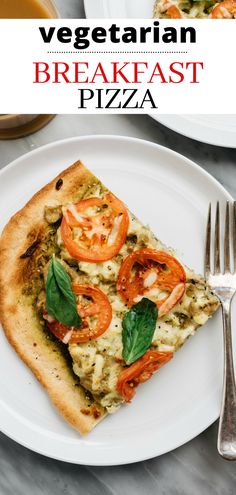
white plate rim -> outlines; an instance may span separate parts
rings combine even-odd
[[[234,200],[228,192],[216,179],[198,165],[179,153],[158,144],[143,139],[132,137],[116,135],[85,135],[83,136],[68,138],[52,142],[38,148],[22,155],[0,170],[0,177],[8,173],[9,170],[17,166],[26,157],[32,157],[36,155],[49,150],[55,147],[73,142],[90,141],[95,139],[102,140],[112,140],[125,142],[140,143],[148,147],[152,147],[156,149],[179,158],[187,165],[196,170],[201,175],[217,186],[230,201]],[[13,435],[9,429],[1,426],[1,431],[10,438],[27,448],[42,455],[66,462],[77,464],[96,466],[107,466],[128,464],[143,461],[163,454],[177,448],[191,440],[201,433],[213,423],[218,417],[218,415],[213,415],[207,422],[192,429],[191,434],[187,435],[180,443],[174,445],[169,449],[157,454],[152,448],[152,454],[144,456],[137,453],[135,457],[122,459],[118,462],[112,462],[109,460],[93,460],[90,462],[83,462],[83,459],[75,460],[75,458],[67,456],[66,458],[57,454],[51,454],[47,452],[42,448],[35,449],[34,446],[29,443],[29,441],[18,437],[17,435]]]
[[[217,129],[217,133],[215,129],[212,129],[208,126],[199,124],[193,121],[189,122],[184,115],[173,115],[169,114],[164,115],[150,114],[149,116],[162,125],[171,130],[182,135],[183,136],[197,141],[203,143],[216,146],[234,149],[236,146],[236,133],[228,133],[227,130],[221,129]],[[216,140],[216,133],[218,135]]]
[[[86,18],[92,18],[93,16],[91,15],[92,13],[91,7],[92,3],[87,0],[85,0],[83,1],[84,5],[84,9]],[[96,9],[99,2],[100,4],[102,0],[97,0],[96,5]],[[100,16],[100,15],[98,16],[99,18]],[[103,17],[102,14],[101,17]],[[94,18],[95,17],[97,16],[94,16]]]
[[[86,18],[103,18],[106,16],[106,12],[104,12],[105,8],[104,7],[104,0],[96,0],[96,4],[95,5],[94,0],[84,0],[84,7]]]

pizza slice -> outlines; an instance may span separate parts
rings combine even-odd
[[[9,222],[3,232],[0,243],[0,304],[2,325],[9,342],[45,388],[58,410],[71,425],[82,434],[88,432],[108,413],[113,413],[124,403],[129,403],[134,397],[138,387],[169,361],[190,335],[194,335],[197,328],[205,323],[218,307],[218,301],[204,279],[182,264],[171,249],[167,249],[128,209],[124,204],[78,161],[38,192]]]

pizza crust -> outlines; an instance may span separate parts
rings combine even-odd
[[[17,213],[10,219],[3,232],[0,242],[0,310],[1,320],[6,337],[21,358],[32,371],[40,383],[44,386],[57,409],[72,426],[82,434],[89,432],[106,414],[105,410],[99,405],[87,398],[84,389],[79,385],[78,380],[68,365],[67,360],[61,348],[56,341],[51,340],[44,331],[32,303],[32,297],[28,294],[24,294],[25,285],[33,274],[34,267],[33,262],[34,254],[30,257],[22,258],[22,256],[31,245],[36,242],[36,252],[40,247],[40,243],[43,233],[48,225],[44,218],[44,207],[50,203],[59,205],[78,201],[89,188],[100,183],[79,161],[60,174],[51,182],[34,195],[30,201]]]

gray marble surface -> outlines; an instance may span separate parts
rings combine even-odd
[[[0,495],[112,495],[199,495],[234,495],[236,491],[236,464],[223,461],[216,453],[217,422],[194,440],[172,452],[161,457],[133,465],[104,468],[95,468],[72,465],[46,458],[27,450],[0,433]],[[0,168],[17,157],[35,148],[52,141],[69,137],[90,134],[119,134],[138,137],[156,142],[183,154],[196,162],[220,181],[236,199],[236,150],[226,149],[205,145],[181,136],[165,128],[146,116],[74,116],[67,115],[56,117],[49,125],[37,133],[26,138],[13,141],[0,141]],[[80,17],[84,16],[82,0],[56,0],[62,17]]]

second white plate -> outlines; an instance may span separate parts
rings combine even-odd
[[[0,331],[0,428],[7,435],[29,448],[48,456],[69,462],[92,465],[113,465],[139,461],[168,452],[196,436],[211,424],[219,415],[223,367],[222,362],[222,327],[219,313],[179,350],[174,359],[146,384],[140,387],[132,404],[121,408],[116,414],[106,418],[87,436],[82,438],[58,415],[41,386],[15,353],[6,340],[4,334]],[[191,161],[167,149],[149,142],[128,138],[89,136],[50,144],[20,158],[3,170],[0,175],[0,191],[1,205],[0,230],[12,215],[39,189],[57,174],[76,160],[81,159],[116,194],[125,201],[144,223],[149,223],[155,234],[167,244],[176,248],[183,261],[198,272],[202,272],[205,222],[209,201],[232,199],[219,183]],[[235,310],[233,317],[236,324]]]
[[[205,143],[226,147],[236,148],[236,115],[152,115],[153,118],[167,127],[185,136]],[[151,19],[153,15],[154,0],[120,0],[117,2],[114,0],[88,0],[84,0],[86,16],[89,18],[147,18]]]
[[[118,2],[114,0],[84,0],[85,11],[87,19],[88,18],[151,18],[153,14],[153,8],[155,0],[119,0]]]
[[[185,136],[205,143],[223,147],[236,148],[236,115],[196,115],[151,115],[156,121],[177,132]]]

